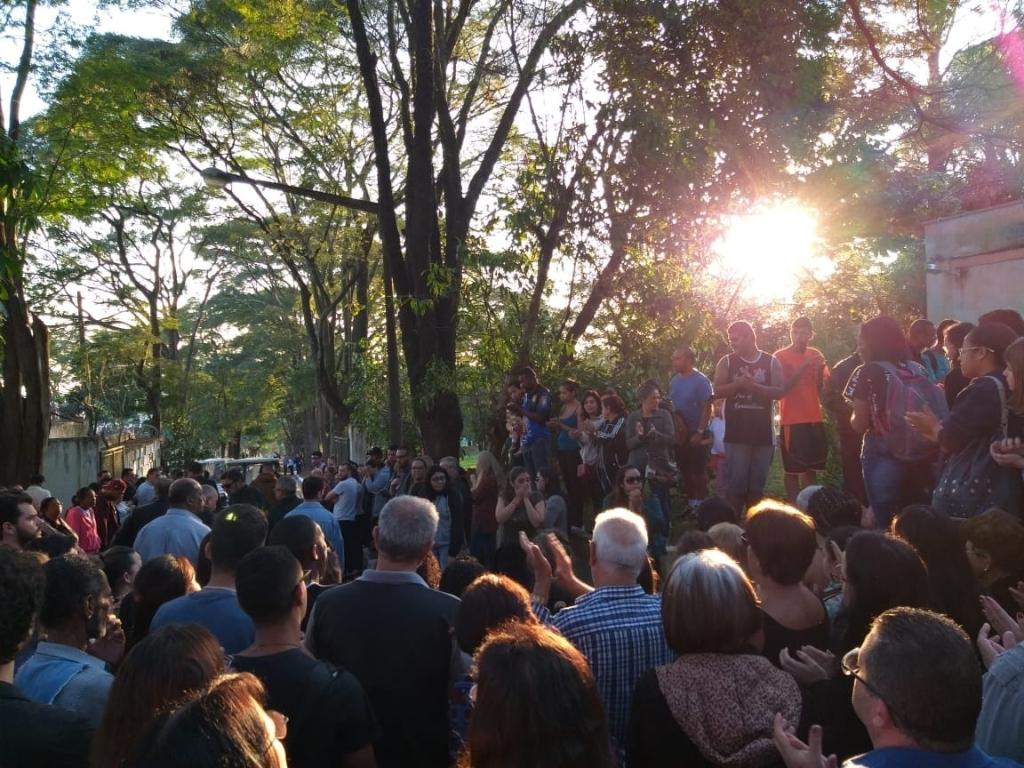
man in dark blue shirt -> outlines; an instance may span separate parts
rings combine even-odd
[[[552,404],[550,391],[539,384],[536,373],[531,367],[524,367],[520,373],[520,383],[524,391],[520,404],[510,404],[508,410],[525,418],[526,430],[522,443],[525,465],[530,474],[531,480],[536,480],[537,470],[550,467],[550,433],[547,423],[551,417]]]
[[[974,744],[976,723],[981,709],[982,675],[978,658],[967,635],[949,618],[923,609],[895,608],[880,614],[862,645],[846,654],[841,661],[842,672],[854,678],[852,698],[854,710],[868,732],[874,750],[844,762],[844,768],[1012,768],[1020,765],[1010,760],[988,756]],[[776,715],[773,738],[788,768],[824,768],[835,763],[835,757],[827,758],[821,753],[821,727],[812,726],[808,745],[800,741],[781,715]]]

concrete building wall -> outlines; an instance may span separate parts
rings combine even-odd
[[[75,438],[51,438],[48,442],[44,458],[44,475],[46,479],[44,485],[56,498],[60,499],[66,508],[70,505],[72,497],[78,489],[95,481],[100,464],[100,447],[97,438],[77,437]]]
[[[975,322],[979,315],[996,308],[1010,308],[1024,311],[1024,202],[1016,202],[938,220],[925,225],[925,242],[928,271],[926,279],[928,317],[937,322],[946,317]]]

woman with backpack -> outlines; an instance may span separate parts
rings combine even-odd
[[[911,360],[906,339],[898,323],[891,317],[879,316],[861,325],[857,348],[864,362],[851,376],[844,395],[852,404],[851,427],[863,436],[862,459],[865,487],[877,528],[887,529],[896,511],[909,504],[930,502],[934,484],[937,447],[925,437],[912,429],[905,418],[908,413],[929,409],[941,418],[945,417],[947,408],[942,391],[930,381],[923,366]]]
[[[959,518],[970,518],[995,506],[1016,513],[1020,506],[1021,480],[1019,472],[1001,466],[992,459],[990,448],[993,443],[1020,436],[1023,432],[1021,414],[1015,413],[1010,403],[1010,388],[1004,373],[1006,349],[1016,340],[1016,333],[1002,323],[983,323],[968,334],[960,351],[961,369],[971,382],[957,397],[951,412],[944,419],[923,409],[907,414],[906,421],[917,431],[939,446],[945,459],[932,501],[932,509]]]

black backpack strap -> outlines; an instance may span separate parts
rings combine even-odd
[[[325,662],[319,660],[311,670],[302,683],[305,694],[298,708],[294,717],[290,719],[290,726],[287,740],[295,744],[306,739],[305,724],[312,722],[316,708],[339,674],[340,670]]]

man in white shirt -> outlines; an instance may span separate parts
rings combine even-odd
[[[31,477],[31,484],[25,489],[25,493],[31,497],[33,505],[38,512],[40,510],[42,501],[52,496],[51,492],[42,486],[45,481],[45,476],[38,474]]]
[[[360,482],[353,477],[357,468],[351,461],[338,466],[338,476],[339,480],[325,498],[325,502],[333,505],[333,517],[338,522],[344,542],[345,551],[344,556],[345,567],[348,573],[360,573],[363,569],[362,541],[357,528],[356,516],[359,509],[359,496],[361,489]]]

